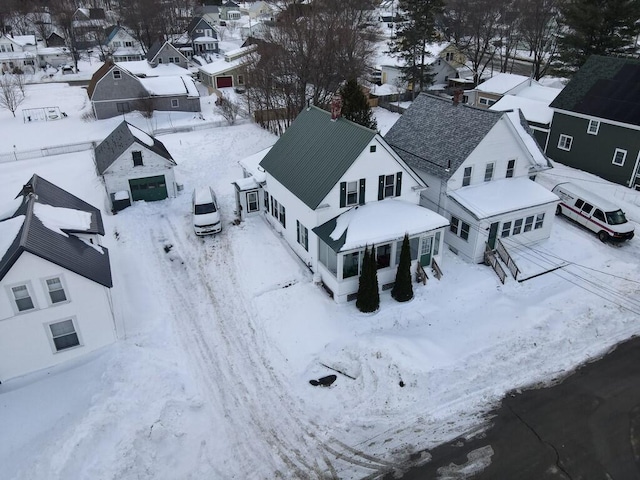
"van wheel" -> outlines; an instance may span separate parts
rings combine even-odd
[[[604,243],[608,241],[609,238],[609,234],[608,233],[604,231],[600,231],[598,234],[598,237],[600,241]]]
[[[559,204],[556,208],[556,215],[560,215],[562,212],[562,210]]]

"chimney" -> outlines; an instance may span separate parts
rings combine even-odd
[[[460,103],[462,98],[463,92],[461,89],[455,89],[453,93],[453,105],[456,106]]]
[[[335,95],[332,97],[331,106],[331,120],[334,121],[338,119],[341,115],[342,99],[340,95]]]

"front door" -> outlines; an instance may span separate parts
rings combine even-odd
[[[488,241],[489,247],[492,249],[496,248],[495,247],[499,222],[496,222],[491,224],[489,232]]]
[[[424,267],[430,265],[432,253],[433,237],[431,236],[425,236],[421,238],[420,257],[420,264]]]

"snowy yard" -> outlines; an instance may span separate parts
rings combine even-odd
[[[621,245],[600,244],[596,236],[561,218],[556,218],[550,239],[518,254],[529,263],[567,263],[563,268],[520,284],[510,277],[503,286],[489,266],[467,264],[448,251],[441,266],[445,277],[415,287],[416,298],[405,304],[396,303],[386,291],[381,296],[381,309],[375,314],[360,314],[353,303],[337,306],[313,280],[310,272],[260,216],[233,226],[235,204],[231,182],[243,176],[237,161],[274,143],[277,138],[252,124],[159,136],[178,164],[175,177],[185,188],[177,198],[148,204],[140,202],[114,216],[105,212],[105,192],[95,173],[91,151],[0,164],[0,211],[34,172],[103,210],[106,234],[103,243],[110,249],[114,281],[113,296],[121,341],[86,358],[0,384],[0,459],[6,479],[162,479],[379,478],[420,461],[410,455],[483,427],[483,415],[509,390],[563,376],[579,363],[602,354],[614,344],[640,332],[638,292],[640,238]],[[121,119],[84,123],[79,118],[82,89],[55,85],[35,87],[31,101],[39,104],[53,97],[69,119],[26,126],[6,112],[0,112],[1,130],[12,132],[11,146],[4,139],[0,153],[69,135],[93,139],[103,139]],[[634,192],[560,165],[538,180],[547,187],[572,178],[621,204],[630,218],[640,222],[640,200]],[[222,234],[200,239],[193,234],[189,212],[192,188],[211,184],[217,192],[223,219]],[[308,380],[335,373],[331,368],[344,372],[330,388],[311,387]],[[385,132],[398,115],[377,110],[379,127]]]

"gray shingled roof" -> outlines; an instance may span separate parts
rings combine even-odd
[[[505,113],[476,108],[461,104],[456,105],[450,100],[421,93],[407,110],[398,120],[384,137],[387,142],[410,167],[430,173],[445,180],[449,179]]]
[[[146,57],[147,61],[152,62],[154,58],[162,48],[163,47],[165,42],[156,40],[152,45],[150,49],[147,52]]]
[[[594,55],[589,57],[585,63],[549,106],[549,107],[621,122],[634,125],[640,125],[640,60],[628,58],[608,57]]]
[[[377,134],[374,131],[342,118],[332,121],[330,113],[312,105],[303,110],[260,163],[264,169],[310,208],[315,209]]]
[[[153,145],[148,145],[139,140],[132,132],[132,129],[138,130],[145,135],[149,135],[144,132],[136,127],[123,121],[112,133],[95,148],[95,159],[98,172],[101,176],[118,157],[128,148],[134,143],[136,143],[166,159],[172,165],[177,165],[163,144],[155,138],[150,136],[153,140]]]
[[[11,245],[0,259],[0,280],[5,276],[23,252],[28,252],[102,285],[112,288],[112,281],[108,249],[101,247],[102,252],[73,235],[74,230],[63,230],[70,235],[64,235],[47,228],[33,212],[35,202],[60,207],[91,212],[91,228],[82,232],[104,234],[100,212],[96,208],[38,176],[34,175],[20,193],[23,197],[23,203],[10,218],[24,216],[24,221]]]

